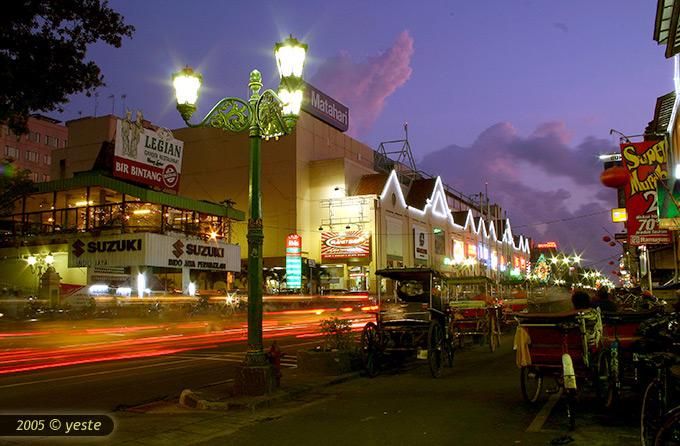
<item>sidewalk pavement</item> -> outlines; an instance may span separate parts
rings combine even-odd
[[[271,394],[262,396],[231,396],[232,379],[204,389],[195,389],[195,394],[208,403],[206,409],[189,408],[179,404],[179,393],[172,399],[156,401],[139,406],[121,409],[107,414],[113,418],[115,425],[113,433],[106,437],[80,437],[79,439],[63,437],[0,437],[0,445],[49,445],[78,443],[92,445],[152,446],[169,445],[189,445],[209,442],[211,438],[222,437],[254,422],[264,422],[279,418],[286,411],[310,401],[325,387],[344,382],[359,377],[360,371],[336,376],[327,376],[302,372],[296,369],[285,369],[280,388]]]

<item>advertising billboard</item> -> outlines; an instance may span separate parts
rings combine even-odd
[[[667,152],[666,141],[660,141],[646,141],[635,143],[627,142],[621,143],[621,150],[623,162],[629,173],[629,180],[625,187],[625,192],[627,219],[626,223],[629,245],[635,245],[666,244],[671,243],[672,239],[669,231],[659,228],[657,210],[658,205],[657,180],[665,181],[668,175],[667,168]]]
[[[166,129],[151,130],[142,126],[141,114],[138,114],[136,121],[117,119],[116,129],[113,175],[117,177],[162,189],[177,192],[179,188],[179,184],[183,151],[183,142],[174,138],[171,132]]]
[[[414,242],[414,255],[415,259],[427,260],[429,257],[429,252],[428,248],[429,244],[429,234],[427,233],[425,228],[417,226],[413,226]]]
[[[321,236],[321,256],[322,260],[354,258],[365,258],[370,257],[371,253],[370,239],[370,231],[358,230],[353,231],[347,231],[338,233],[334,232],[323,232]]]
[[[205,270],[228,271],[240,271],[240,246],[229,244],[218,241],[207,241],[200,239],[181,238],[152,233],[136,233],[94,237],[88,236],[84,234],[70,244],[68,255],[68,267],[106,267],[149,266],[183,268],[191,268]]]

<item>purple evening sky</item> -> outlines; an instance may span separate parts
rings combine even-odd
[[[603,225],[612,232],[622,230],[608,222],[607,210],[615,204],[615,194],[600,185],[598,153],[614,150],[618,141],[608,134],[611,127],[628,134],[640,134],[652,116],[655,98],[672,90],[672,64],[652,39],[655,2],[634,0],[593,0],[396,1],[156,1],[109,3],[137,28],[134,38],[118,49],[95,46],[88,55],[101,66],[107,85],[99,91],[97,114],[123,114],[123,94],[126,108],[141,109],[149,120],[172,129],[183,125],[175,109],[170,79],[173,72],[187,63],[204,74],[204,86],[198,106],[201,116],[222,96],[246,96],[248,72],[255,67],[261,71],[267,88],[279,83],[271,46],[290,33],[309,44],[309,57],[305,75],[313,84],[350,107],[350,134],[376,149],[381,141],[402,138],[404,122],[408,121],[410,142],[419,168],[442,176],[449,184],[469,195],[483,190],[486,181],[492,199],[504,205],[516,229],[538,240],[557,239],[564,250],[577,250],[606,271],[613,269],[605,264],[619,251],[602,243]],[[95,99],[82,96],[75,96],[60,119],[71,119],[94,114]],[[540,226],[534,223],[576,218]]]

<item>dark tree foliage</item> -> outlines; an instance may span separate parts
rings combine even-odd
[[[35,191],[35,184],[30,177],[30,171],[25,169],[16,168],[12,162],[7,160],[0,161],[0,216],[13,214],[14,210],[14,201],[19,198]]]
[[[135,27],[124,24],[122,16],[109,8],[107,0],[8,0],[3,3],[0,19],[0,121],[7,122],[11,129],[18,134],[27,132],[26,125],[29,114],[36,111],[63,111],[59,105],[66,102],[69,95],[84,92],[89,96],[97,87],[105,85],[99,67],[92,61],[85,61],[88,45],[100,41],[117,48],[121,46],[123,37],[131,37]]]

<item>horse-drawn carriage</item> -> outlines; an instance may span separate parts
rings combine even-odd
[[[378,309],[376,313],[376,322],[370,322],[365,325],[361,337],[363,362],[369,377],[376,374],[385,355],[402,356],[415,356],[420,359],[427,359],[432,377],[439,377],[444,363],[449,367],[453,366],[454,352],[453,337],[450,331],[449,292],[446,279],[441,272],[428,268],[389,268],[376,271],[376,276],[385,280],[386,289],[394,292],[384,295],[378,285]]]
[[[486,342],[493,353],[500,344],[502,309],[495,295],[495,283],[486,277],[459,277],[451,278],[447,281],[451,289],[452,298],[449,304],[452,313],[451,326],[451,331],[457,345],[462,346],[465,342],[466,337],[471,337],[482,343]]]

